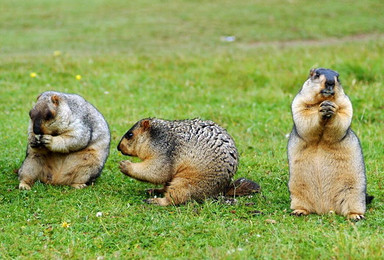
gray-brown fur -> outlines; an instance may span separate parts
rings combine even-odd
[[[312,213],[323,214],[334,212],[354,220],[363,219],[366,208],[366,184],[365,169],[362,151],[358,138],[350,128],[353,112],[350,100],[343,90],[336,72],[322,68],[311,70],[309,78],[292,102],[292,110],[294,125],[288,141],[288,156],[290,173],[289,186],[291,201],[292,215],[306,215]]]
[[[43,93],[39,96],[35,105],[30,112],[30,122],[28,130],[28,144],[26,157],[21,167],[18,172],[20,182],[19,189],[30,189],[37,179],[44,183],[56,185],[70,185],[76,188],[83,188],[94,181],[101,173],[105,162],[109,154],[110,134],[108,126],[104,118],[98,110],[79,95],[49,91]]]
[[[120,168],[123,173],[133,178],[150,183],[164,185],[164,189],[155,190],[164,194],[164,198],[152,198],[148,202],[164,206],[172,204],[180,204],[190,200],[200,200],[217,195],[225,191],[236,171],[238,166],[238,153],[234,142],[227,131],[212,121],[204,121],[199,119],[175,121],[170,121],[153,118],[147,118],[139,121],[124,135],[118,146],[118,150],[127,155],[139,157],[143,162],[133,163],[127,160],[120,162]]]

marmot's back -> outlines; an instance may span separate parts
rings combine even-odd
[[[103,147],[107,146],[109,147],[110,140],[110,136],[108,124],[103,116],[91,103],[87,102],[84,98],[79,95],[75,94],[60,93],[61,97],[65,100],[74,117],[80,119],[84,125],[92,129],[92,135],[89,145],[96,143],[103,146]],[[47,94],[54,93],[60,94],[57,92],[46,92]]]
[[[157,119],[153,119],[153,125],[156,126],[163,127],[169,131],[170,137],[174,137],[175,145],[172,155],[175,160],[176,168],[178,163],[184,163],[187,161],[195,166],[205,174],[209,175],[211,173],[217,175],[218,173],[228,175],[229,180],[236,172],[238,164],[238,153],[234,141],[224,128],[211,121],[207,121],[198,119],[187,120],[169,121]]]

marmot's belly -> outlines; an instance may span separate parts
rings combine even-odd
[[[335,153],[317,148],[315,149],[310,147],[307,149],[303,150],[298,158],[292,158],[291,172],[292,176],[290,185],[292,189],[300,191],[306,201],[312,206],[312,210],[318,214],[325,214],[331,211],[338,211],[340,201],[347,186],[348,187],[355,187],[357,174],[350,159],[351,157],[346,151]]]
[[[45,166],[43,171],[40,177],[40,181],[45,183],[57,185],[67,185],[72,184],[77,177],[82,174],[90,174],[84,172],[91,165],[95,165],[99,164],[102,165],[99,154],[93,149],[86,148],[80,151],[74,152],[68,154],[56,153],[52,153],[45,156]],[[84,167],[84,171],[80,170]]]

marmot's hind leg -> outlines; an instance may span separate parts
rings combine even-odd
[[[82,152],[76,153],[69,155],[65,160],[68,164],[66,168],[62,169],[62,174],[56,176],[57,179],[52,181],[58,184],[64,184],[69,185],[75,188],[80,189],[87,187],[91,182],[99,176],[103,167],[101,162],[97,153],[90,151]]]
[[[217,195],[225,190],[221,187],[227,187],[229,181],[224,180],[217,182],[217,180],[208,177],[207,178],[208,174],[204,175],[206,178],[202,176],[201,172],[190,168],[186,168],[181,172],[177,173],[175,178],[165,188],[164,198],[154,198],[147,200],[148,203],[155,204],[163,206],[173,205],[177,205],[185,203],[188,201],[193,200],[202,201],[208,197],[211,197]]]
[[[340,213],[348,218],[348,219],[356,221],[364,219],[365,205],[365,196],[360,194],[354,193],[348,193],[350,194],[346,194],[339,204],[341,206]]]
[[[38,156],[27,156],[21,167],[18,172],[19,179],[20,181],[19,185],[19,189],[24,190],[30,190],[35,181],[39,178],[43,171],[43,165],[40,158],[36,157]]]
[[[148,203],[162,206],[175,205],[183,204],[184,203],[191,199],[191,189],[193,189],[189,180],[184,178],[176,177],[170,183],[168,187],[166,187],[163,198],[152,198],[147,200]]]
[[[290,213],[292,214],[290,215],[297,216],[305,216],[310,214],[310,212],[304,209],[296,209]]]
[[[293,211],[292,210],[291,215],[298,216],[302,216],[309,215],[311,212],[311,207],[309,202],[307,202],[305,198],[299,198],[292,194],[291,195],[291,207],[290,207]]]
[[[69,185],[77,189],[81,189],[86,187],[92,183],[100,174],[102,167],[103,166],[97,165],[90,165],[87,167],[83,167],[79,166],[76,171],[72,172],[74,177]]]

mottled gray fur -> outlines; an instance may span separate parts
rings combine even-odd
[[[152,119],[151,122],[152,127],[150,133],[153,140],[153,148],[159,151],[166,151],[167,154],[173,165],[177,164],[186,160],[195,162],[201,166],[207,168],[207,176],[212,172],[216,179],[218,173],[222,174],[225,179],[229,182],[237,170],[238,164],[238,153],[234,142],[226,130],[215,123],[207,120],[205,121],[199,119],[185,120],[177,120],[171,121],[159,119]]]
[[[20,189],[29,189],[36,179],[46,183],[64,185],[71,185],[77,188],[81,188],[90,183],[99,176],[106,160],[109,154],[110,136],[108,125],[101,113],[92,105],[79,95],[50,91],[40,94],[34,107],[30,112],[31,119],[28,130],[28,140],[27,155],[19,171]]]

